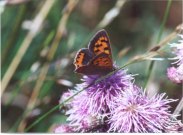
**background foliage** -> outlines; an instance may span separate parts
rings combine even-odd
[[[63,92],[73,88],[75,84],[80,82],[81,75],[73,73],[74,68],[73,60],[76,53],[79,49],[86,46],[95,31],[100,29],[97,26],[109,10],[115,6],[116,0],[79,0],[76,4],[74,8],[68,16],[68,20],[65,20],[65,24],[63,28],[59,29],[60,21],[67,12],[67,8],[68,0],[55,0],[52,6],[38,31],[32,39],[28,48],[20,62],[10,81],[2,95],[2,100],[1,104],[2,110],[2,132],[21,132],[43,114],[59,103],[59,99]],[[142,54],[151,48],[156,42],[167,4],[167,1],[137,1],[127,0],[122,7],[118,15],[104,28],[108,33],[112,45],[113,59],[119,67],[121,66],[131,58],[137,55]],[[2,18],[1,27],[2,31],[1,40],[1,62],[2,66],[1,71],[1,79],[3,78],[12,61],[17,55],[17,53],[26,37],[29,32],[37,26],[30,27],[33,20],[38,14],[47,0],[12,0],[7,2],[2,13]],[[167,79],[166,74],[166,68],[170,65],[171,61],[165,60],[160,62],[156,62],[152,74],[150,81],[147,88],[152,94],[156,90],[167,93],[170,98],[181,99],[181,86],[174,84]],[[182,5],[181,1],[172,1],[167,21],[164,27],[162,39],[172,32],[181,22],[182,18]],[[55,124],[61,123],[65,123],[66,116],[64,114],[64,108],[49,115],[30,130],[28,132],[51,132]],[[132,64],[127,67],[129,73],[138,74],[135,78],[136,84],[140,86],[144,86],[147,76],[147,71],[150,61],[143,62]],[[37,83],[41,82],[39,76],[46,66],[48,66],[48,72],[42,85],[38,90],[36,101],[30,112],[25,115],[28,104],[31,104],[34,90]],[[54,57],[50,59],[47,57],[52,46],[56,46],[58,41],[58,47],[55,52],[53,50]],[[171,57],[169,46],[164,48],[163,56]],[[172,111],[174,110],[178,102],[172,104]],[[57,35],[60,32],[61,37],[57,39]],[[127,53],[123,52],[128,49]]]

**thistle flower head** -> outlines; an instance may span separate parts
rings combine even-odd
[[[179,43],[174,43],[170,45],[172,48],[176,48],[174,52],[174,54],[176,54],[175,60],[176,58],[177,60],[176,64],[177,63],[179,65],[183,64],[183,34],[181,35],[179,35],[181,39],[177,42]]]
[[[70,91],[63,93],[59,101],[60,104],[64,102],[66,102],[64,101],[71,97],[74,93],[72,90],[68,90]],[[72,101],[69,101],[65,103],[64,106],[68,109],[72,108],[71,107],[71,103],[70,102]]]
[[[116,97],[120,96],[122,91],[133,84],[133,83],[130,82],[134,79],[131,75],[127,75],[125,70],[121,70],[114,74],[97,83],[98,84],[94,84],[80,93],[80,94],[74,97],[71,102],[69,102],[66,104],[70,109],[65,113],[70,116],[68,117],[67,121],[69,121],[69,126],[73,127],[75,132],[86,132],[93,127],[98,125],[102,123],[103,119],[104,118],[110,114],[110,110],[111,108],[110,104],[115,98]],[[61,102],[64,99],[69,95],[69,96],[75,93],[76,92],[81,90],[92,83],[98,79],[98,76],[84,76],[83,80],[82,78],[83,83],[76,86],[75,91],[74,90],[69,92],[63,95],[65,96],[61,98]],[[103,128],[99,127],[103,130],[105,129],[102,127]]]
[[[73,132],[72,127],[69,126],[65,124],[63,124],[55,128],[54,132],[57,133],[72,133]]]
[[[176,68],[177,67],[169,67],[167,70],[167,75],[170,80],[175,83],[182,83],[183,81],[183,64],[181,65],[180,66]]]
[[[171,47],[176,49],[175,50],[175,51],[173,52],[176,56],[173,58],[178,61],[174,62],[175,65],[176,63],[176,67],[173,67],[173,66],[167,69],[167,75],[169,79],[175,83],[182,83],[183,81],[183,35],[180,35],[181,38],[182,39],[177,42],[179,43],[175,43],[171,44]]]
[[[70,104],[70,105],[72,108],[66,112],[66,115],[70,115],[69,116],[67,119],[68,122],[69,120],[69,124],[72,128],[73,126],[74,131],[79,132],[85,132],[94,125],[96,125],[98,123],[97,118],[98,117],[90,113],[88,109],[89,107],[86,103],[85,105],[87,98],[86,99],[87,94],[86,91],[83,91],[83,92],[79,94],[80,95],[74,97],[74,98]]]
[[[121,93],[123,90],[132,85],[131,80],[132,82],[133,78],[131,75],[127,75],[126,72],[127,71],[122,70],[120,71],[119,71],[99,82],[86,89],[87,96],[83,97],[84,99],[85,97],[85,102],[81,103],[82,106],[88,106],[88,110],[91,114],[100,115],[107,115],[110,109],[110,105],[109,103],[113,101],[115,97],[117,97],[122,94]],[[94,77],[86,76],[88,77],[84,77],[84,83],[89,85],[92,82],[98,80]]]
[[[126,89],[128,90],[122,92],[122,94],[121,98],[116,99],[113,103],[113,108],[115,109],[112,109],[111,114],[112,114],[109,120],[110,126],[109,132],[127,132],[125,133],[134,132],[138,133],[141,132],[165,132],[171,122],[170,116],[172,115],[168,109],[171,107],[168,104],[176,100],[171,99],[166,99],[165,94],[155,95],[154,97],[150,98],[146,96],[145,92],[143,92],[140,88],[136,87],[132,87],[132,89]],[[170,124],[173,126],[176,124]]]

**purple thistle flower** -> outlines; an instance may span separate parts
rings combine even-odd
[[[176,51],[173,52],[176,54],[176,57],[173,59],[178,60],[174,63],[172,63],[177,65],[177,67],[171,67],[167,69],[167,75],[169,79],[175,83],[182,83],[183,81],[183,35],[180,35],[181,39],[178,43],[175,43],[171,44],[171,47],[176,48]]]
[[[72,128],[73,126],[74,131],[79,132],[84,132],[86,131],[94,125],[96,125],[98,123],[97,118],[97,116],[93,115],[88,111],[89,105],[85,104],[87,99],[87,95],[86,91],[81,92],[77,97],[76,95],[70,105],[73,107],[65,113],[70,116],[67,119],[68,122],[69,120],[69,124]]]
[[[169,67],[167,70],[167,75],[170,80],[175,83],[182,83],[183,81],[183,65],[180,65],[180,66],[176,68],[174,67]]]
[[[98,83],[93,85],[82,92],[78,95],[74,97],[71,101],[66,104],[70,109],[65,113],[69,116],[67,120],[69,122],[69,126],[73,127],[74,131],[79,132],[88,132],[91,128],[96,130],[97,131],[107,131],[106,126],[105,124],[104,127],[98,126],[103,124],[104,119],[110,114],[110,106],[111,102],[118,97],[121,97],[121,92],[132,85],[134,84],[132,83],[133,77],[130,75],[126,74],[126,70],[121,70],[111,76],[110,76]],[[71,95],[89,85],[95,81],[100,77],[96,76],[84,76],[82,80],[83,82],[82,84],[78,84],[75,91],[74,90],[66,93],[61,99],[60,102],[64,102],[63,101],[67,95]]]
[[[171,120],[169,124],[167,126],[165,130],[166,133],[183,133],[183,123],[182,125],[181,121],[177,121],[175,118],[175,120]]]
[[[112,115],[110,116],[109,120],[110,128],[108,132],[123,132],[127,133],[134,132],[138,133],[141,132],[154,132],[159,133],[168,131],[168,129],[171,130],[175,130],[175,128],[171,129],[168,127],[175,127],[175,125],[178,125],[178,121],[172,122],[171,118],[171,114],[169,110],[170,106],[168,104],[177,100],[167,99],[167,97],[165,97],[165,92],[164,94],[156,95],[151,98],[147,97],[145,93],[140,88],[136,87],[131,87],[131,89],[127,89],[127,90],[122,92],[122,96],[121,98],[117,98],[112,104],[113,108],[111,112]]]
[[[70,129],[74,132],[168,132],[180,130],[182,128],[177,120],[171,121],[171,114],[169,110],[170,106],[168,104],[176,100],[164,98],[165,94],[156,95],[151,98],[147,97],[145,93],[140,88],[133,84],[134,77],[127,74],[125,70],[121,70],[108,77],[101,81],[97,83],[92,85],[77,95],[70,101],[66,105],[70,109],[65,113],[69,115],[67,119],[69,129]],[[67,97],[72,95],[76,92],[81,90],[95,81],[100,77],[97,76],[84,76],[83,80],[82,78],[83,83],[76,86],[75,91],[71,90],[62,97],[61,100],[62,101]]]
[[[73,132],[72,128],[67,125],[62,124],[62,125],[59,126],[55,128],[54,132],[57,133],[72,133]]]
[[[69,91],[62,94],[62,96],[59,101],[60,105],[62,103],[74,94],[75,93],[71,90],[69,90]],[[68,109],[72,108],[71,107],[71,106],[70,102],[72,101],[69,101],[65,103],[64,106],[65,107]]]
[[[104,117],[109,114],[108,113],[110,109],[110,102],[114,102],[113,101],[116,97],[120,96],[122,91],[133,84],[132,83],[133,78],[131,75],[127,75],[126,72],[127,71],[122,70],[110,76],[98,83],[93,85],[90,87],[86,89],[87,96],[83,97],[83,101],[85,98],[85,102],[82,102],[81,106],[88,106],[88,111],[92,114],[97,115],[103,117]],[[98,79],[96,76],[85,76],[83,81],[88,85],[92,82]]]

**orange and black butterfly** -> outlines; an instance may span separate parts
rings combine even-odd
[[[86,75],[103,75],[108,73],[114,70],[115,69],[113,66],[112,55],[109,38],[106,31],[105,30],[101,30],[99,31],[98,31],[89,43],[88,48],[84,48],[80,49],[76,55],[74,62],[75,68],[75,72],[80,73]]]

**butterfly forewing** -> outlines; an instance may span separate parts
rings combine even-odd
[[[110,43],[109,38],[106,31],[104,30],[100,30],[102,31],[97,32],[95,36],[94,36],[90,42],[88,47],[91,52],[95,55],[99,55],[100,53],[104,53],[108,55],[112,58]]]

